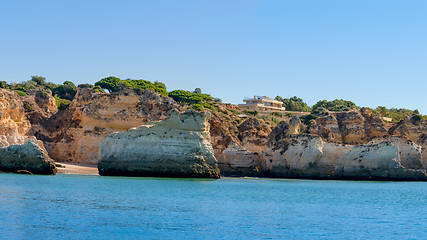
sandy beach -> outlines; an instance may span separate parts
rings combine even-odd
[[[57,164],[58,174],[71,174],[90,175],[98,175],[98,172],[97,165],[95,165],[74,163],[54,162]]]

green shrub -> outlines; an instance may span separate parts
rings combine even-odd
[[[66,99],[71,101],[74,97],[77,92],[77,88],[73,83],[69,81],[66,81],[62,84],[64,85],[60,85],[54,88],[52,92],[53,94],[58,95],[58,97],[62,99]]]
[[[211,104],[209,103],[202,103],[201,105],[205,108],[213,110],[217,111],[216,110],[218,109]],[[225,113],[226,114],[227,114],[226,110]]]
[[[387,117],[392,118],[392,121],[396,123],[401,121],[407,117],[412,117],[414,116],[423,117],[423,116],[419,114],[418,110],[412,110],[401,108],[400,109],[394,108],[389,109],[383,106],[380,106],[375,109],[371,110],[374,114],[378,114],[383,117]]]
[[[101,87],[97,86],[95,88],[94,86],[93,93],[105,93],[105,92]]]
[[[94,85],[85,83],[86,84],[80,84],[76,87],[81,88],[94,88],[95,86]]]
[[[31,76],[31,81],[33,81],[37,83],[37,85],[44,85],[45,83],[45,78],[41,76]]]
[[[318,118],[318,116],[313,114],[308,115],[302,116],[300,118],[305,125],[307,125],[311,124],[314,120]]]
[[[413,114],[412,119],[416,121],[420,121],[420,120],[424,119],[424,116],[420,115],[414,115]]]
[[[49,94],[49,93],[42,91],[44,92],[40,92],[39,95],[39,97],[43,98],[47,98]]]
[[[204,111],[204,108],[202,104],[194,104],[193,106],[193,110],[194,109],[198,111]]]
[[[59,85],[49,82],[45,82],[44,85],[45,89],[48,89],[52,91],[52,90],[58,86]]]
[[[208,101],[213,101],[213,99],[210,95],[206,94],[198,93],[192,93],[187,91],[181,90],[175,90],[168,93],[169,97],[173,98],[175,101],[183,103],[192,104],[198,104],[205,103]]]
[[[245,110],[244,113],[248,115],[257,116],[258,115],[258,111],[253,111]]]
[[[272,116],[262,115],[257,117],[258,119],[262,119],[269,122],[270,121],[275,123],[276,124],[277,124],[281,121],[275,117]]]
[[[0,81],[0,88],[4,88],[5,89],[9,88],[9,86],[6,81]]]
[[[271,115],[278,117],[283,117],[283,114],[279,112],[272,112]]]
[[[24,109],[28,111],[32,111],[33,109],[33,108],[30,104],[25,102],[23,106],[24,106]]]
[[[20,96],[27,96],[27,93],[23,92],[25,91],[17,90],[13,90]]]
[[[56,103],[56,104],[59,110],[64,110],[70,105],[71,101],[66,99],[63,99],[59,97],[56,95],[54,96]]]
[[[12,90],[18,90],[24,92],[28,92],[28,91],[33,89],[40,90],[51,90],[58,85],[48,82],[46,82],[44,77],[38,76],[31,76],[31,80],[22,82],[20,83],[11,83],[9,86],[5,81],[6,87]]]

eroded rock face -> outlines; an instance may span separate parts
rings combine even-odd
[[[39,174],[54,175],[57,171],[55,164],[53,160],[49,158],[46,151],[39,146],[36,141],[30,140],[22,145],[11,145],[4,148],[0,148],[0,171],[7,172],[18,172],[23,171],[29,173]]]
[[[309,126],[308,132],[319,136],[323,139],[329,142],[349,144],[363,144],[368,142],[375,138],[388,135],[388,125],[382,120],[380,116],[372,114],[369,109],[361,109],[360,111],[354,110],[343,112],[324,111],[322,115],[315,120],[314,123]]]
[[[239,124],[236,130],[235,137],[220,151],[215,151],[215,152],[221,172],[225,176],[262,176],[262,170],[265,163],[261,155],[265,148],[268,140],[268,137],[271,131],[271,127],[261,120],[254,118],[248,118]],[[221,136],[216,135],[212,138],[220,138]]]
[[[394,127],[390,129],[390,133],[394,135],[397,135],[404,136],[413,141],[420,144],[425,144],[426,142],[427,128],[427,119],[420,119],[415,117],[411,118],[408,117],[399,123]]]
[[[22,96],[20,97],[23,103],[26,114],[26,116],[31,123],[31,129],[28,134],[34,135],[32,134],[41,128],[40,124],[57,113],[58,112],[58,108],[56,104],[55,98],[52,96],[52,92],[48,90],[29,90],[26,96]]]
[[[35,138],[27,136],[27,135],[31,128],[30,122],[27,118],[25,112],[24,106],[18,94],[13,91],[0,88],[0,148],[5,147],[12,145],[19,144],[23,144],[30,139],[36,140]]]
[[[103,141],[100,146],[100,158],[98,167],[100,175],[143,176],[178,177],[196,177],[217,178],[221,177],[219,171],[212,146],[210,142],[208,118],[205,113],[199,113],[191,110],[181,114],[174,110],[171,116],[166,120],[154,122],[131,129],[125,132],[112,134]]]
[[[93,93],[92,89],[79,89],[70,106],[64,111],[60,112],[48,120],[44,124],[44,128],[37,131],[33,134],[39,139],[43,140],[50,156],[57,161],[98,164],[98,156],[99,144],[110,134],[114,132],[122,132],[151,121],[164,119],[169,116],[170,109],[179,109],[180,107],[171,99],[158,94],[150,90],[146,90],[141,94],[137,94],[131,89],[125,89],[116,93]]]
[[[403,136],[409,139],[418,144],[422,147],[422,157],[424,165],[427,170],[427,119],[422,119],[415,117],[410,118],[408,117],[389,130],[390,134]]]

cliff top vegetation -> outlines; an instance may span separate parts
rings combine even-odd
[[[51,82],[47,82],[45,78],[41,76],[31,76],[30,80],[17,83],[11,83],[9,84],[5,81],[0,81],[0,88],[10,89],[16,92],[21,96],[26,96],[33,90],[41,91],[45,94],[52,94],[60,111],[66,109],[73,99],[77,92],[77,88],[92,88],[94,93],[105,93],[105,90],[110,93],[117,92],[125,88],[132,88],[136,93],[140,93],[146,89],[150,89],[162,95],[170,97],[187,108],[191,108],[202,111],[208,109],[218,111],[216,104],[221,102],[220,98],[215,98],[208,94],[202,92],[200,88],[196,88],[194,91],[176,90],[168,92],[164,83],[157,81],[153,82],[141,79],[137,80],[129,79],[122,79],[112,76],[101,79],[94,84],[81,84],[77,86],[70,81],[66,81],[62,84],[56,84]],[[283,106],[290,111],[311,112],[311,114],[302,119],[307,125],[313,118],[314,120],[321,107],[330,111],[346,111],[360,108],[354,102],[341,99],[336,99],[331,101],[323,100],[319,101],[311,107],[300,98],[296,96],[289,98],[283,98],[279,95],[275,99],[283,102]],[[418,110],[412,110],[401,108],[387,108],[383,106],[371,109],[374,114],[378,114],[383,117],[391,117],[393,122],[398,122],[407,117],[417,116],[419,118],[426,118],[426,116],[421,115]],[[278,122],[283,115],[279,113],[263,114],[248,112],[242,112],[255,117],[275,122]],[[229,110],[235,114],[239,113],[235,110]]]
[[[111,76],[110,77],[104,78],[99,81],[95,83],[95,86],[99,86],[100,88],[108,90],[108,92],[117,92],[125,88],[132,88],[136,90],[150,89],[156,92],[165,96],[168,96],[168,92],[167,92],[165,84],[160,82],[156,81],[154,83],[147,80],[140,79],[138,80],[127,79],[123,80],[119,78]]]

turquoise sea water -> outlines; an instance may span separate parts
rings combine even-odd
[[[0,174],[0,239],[25,239],[427,239],[427,182],[370,182],[258,179],[224,178],[219,180],[130,178],[69,175],[43,176]]]

